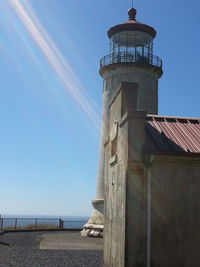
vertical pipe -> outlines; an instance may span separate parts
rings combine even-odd
[[[135,62],[137,62],[137,49],[136,51],[137,47],[136,45],[135,48]]]
[[[17,217],[15,220],[15,230],[17,227]]]
[[[151,211],[152,191],[152,183],[151,170],[152,156],[150,159],[150,164],[148,165],[147,174],[147,267],[151,267]]]
[[[118,54],[121,50],[120,43],[120,31],[118,34]]]
[[[35,220],[35,228],[37,228],[37,217]]]

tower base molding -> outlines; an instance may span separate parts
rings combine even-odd
[[[94,210],[89,220],[84,226],[82,231],[81,232],[81,236],[86,237],[92,237],[101,238],[103,237],[104,219],[103,211],[104,205],[104,200],[102,199],[100,200],[96,200],[92,201],[92,202],[94,209]]]

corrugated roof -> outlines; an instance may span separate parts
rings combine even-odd
[[[174,153],[179,152],[196,153],[200,153],[200,118],[173,117],[167,116],[152,115],[148,115],[146,121],[146,142],[145,149],[147,150],[161,152],[170,152]]]

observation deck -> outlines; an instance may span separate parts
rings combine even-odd
[[[146,68],[150,68],[159,73],[159,76],[162,76],[163,72],[162,67],[162,60],[157,56],[147,53],[129,52],[117,52],[104,56],[100,61],[100,74],[101,74],[105,71],[103,70],[112,69],[118,67],[118,65],[122,66],[126,66],[135,65],[138,67]]]

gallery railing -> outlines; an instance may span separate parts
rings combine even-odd
[[[152,65],[162,70],[162,60],[158,57],[154,55],[148,53],[130,52],[119,52],[117,53],[113,53],[103,57],[100,61],[100,68],[104,67],[111,64],[122,63],[135,63],[143,65]]]

